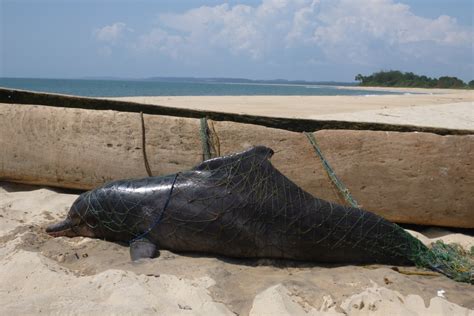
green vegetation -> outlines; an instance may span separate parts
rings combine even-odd
[[[359,86],[371,86],[394,87],[409,87],[432,88],[465,88],[474,89],[474,80],[472,80],[467,84],[460,79],[455,77],[443,76],[438,78],[438,79],[425,76],[420,76],[410,72],[404,72],[391,70],[389,71],[380,71],[368,76],[364,76],[359,73],[354,79],[359,82]]]

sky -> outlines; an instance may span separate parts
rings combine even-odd
[[[248,0],[244,1],[198,0],[0,0],[0,77],[55,78],[111,77],[132,78],[163,77],[225,77],[259,79],[280,79],[320,81],[353,81],[358,72],[366,76],[376,71],[393,69],[436,77],[445,75],[458,77],[466,81],[474,80],[474,53],[473,0]]]

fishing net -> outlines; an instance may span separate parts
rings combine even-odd
[[[439,240],[431,245],[430,251],[424,253],[420,253],[414,262],[420,266],[430,268],[443,274],[457,281],[474,284],[474,253],[465,251],[459,244],[454,243],[450,244],[446,244],[442,241]]]
[[[342,206],[316,198],[301,189],[272,166],[269,160],[273,153],[271,149],[260,146],[238,154],[208,160],[188,171],[172,175],[134,180],[115,181],[95,190],[83,194],[72,206],[70,216],[78,214],[87,225],[103,238],[130,241],[146,238],[166,249],[177,251],[199,251],[234,257],[263,257],[308,260],[317,262],[411,264],[434,269],[458,281],[472,282],[473,270],[472,259],[454,246],[437,243],[431,250],[400,227],[374,214],[355,207]]]

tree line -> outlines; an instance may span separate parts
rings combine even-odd
[[[381,71],[373,73],[372,75],[366,76],[359,74],[354,79],[358,81],[360,86],[372,86],[395,87],[409,87],[432,88],[465,88],[474,89],[474,79],[467,83],[456,77],[444,76],[437,78],[432,78],[422,75],[423,76],[417,75],[412,72],[404,72],[393,70],[388,71]]]

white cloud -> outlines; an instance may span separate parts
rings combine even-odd
[[[184,41],[183,37],[171,35],[166,32],[160,28],[156,28],[143,35],[139,36],[137,43],[134,44],[134,49],[141,51],[157,51],[170,56],[175,59],[177,59],[180,57],[179,53],[183,52],[182,47]]]
[[[216,6],[204,6],[181,13],[172,13],[159,16],[157,27],[139,37],[135,47],[142,51],[156,51],[174,58],[184,58],[193,55],[209,55],[227,52],[232,55],[245,57],[255,60],[275,57],[284,52],[303,52],[302,55],[320,55],[329,60],[336,60],[364,65],[374,63],[388,56],[402,58],[425,58],[433,55],[438,48],[468,48],[473,40],[472,31],[457,24],[456,20],[446,15],[433,19],[417,16],[411,11],[409,6],[388,0],[264,0],[257,6],[223,4]],[[115,39],[125,26],[122,22],[104,28],[97,35],[105,40]]]
[[[131,29],[127,28],[125,23],[120,22],[116,22],[116,23],[99,28],[93,31],[93,34],[98,41],[112,43],[116,42],[122,35],[126,30],[131,31]]]
[[[244,56],[253,59],[259,59],[265,56],[269,51],[280,45],[280,41],[287,35],[291,22],[292,15],[296,8],[306,5],[306,0],[267,0],[257,7],[242,5],[230,6],[226,4],[211,7],[205,6],[190,10],[181,14],[164,14],[159,16],[159,27],[140,37],[137,47],[144,48],[153,48],[162,51],[169,41],[165,38],[169,36],[171,41],[180,43],[175,49],[186,53],[203,54],[212,53],[213,50],[228,51],[233,55]],[[159,41],[153,35],[159,33]]]
[[[313,17],[318,22],[312,36],[312,41],[326,53],[331,59],[348,58],[353,62],[366,63],[371,62],[394,55],[424,58],[433,54],[438,48],[448,46],[454,49],[458,47],[467,47],[467,43],[472,42],[472,31],[458,25],[454,19],[447,16],[441,16],[435,19],[430,19],[418,16],[411,12],[409,6],[388,0],[364,0],[359,1],[339,0],[326,10],[321,11]]]
[[[144,58],[151,57],[156,64],[162,63],[204,71],[214,68],[225,73],[230,70],[239,73],[257,72],[263,76],[298,77],[302,75],[308,77],[321,76],[321,73],[335,73],[335,77],[345,75],[348,79],[356,72],[366,72],[390,68],[423,73],[432,75],[465,73],[464,77],[470,77],[469,69],[474,69],[472,55],[473,32],[471,28],[461,25],[453,18],[445,15],[429,18],[416,15],[409,6],[390,0],[262,0],[257,6],[224,4],[213,6],[203,6],[179,13],[160,14],[149,29],[134,33],[133,38],[124,23],[115,23],[95,31],[96,38],[111,48],[120,45],[126,49],[132,48],[135,54]]]

